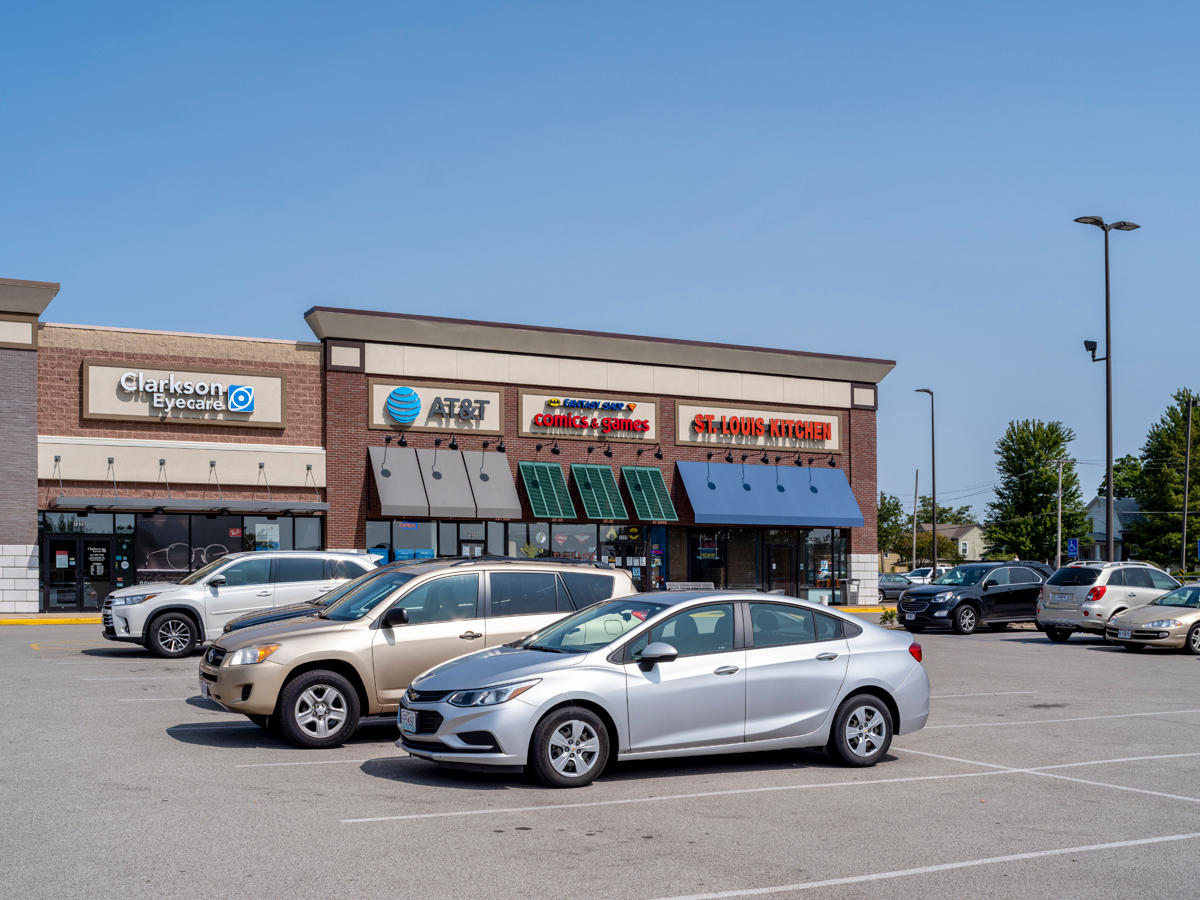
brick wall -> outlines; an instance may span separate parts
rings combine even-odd
[[[853,449],[850,481],[864,519],[864,527],[851,530],[850,549],[851,554],[877,554],[877,507],[878,497],[876,412],[872,410],[849,410],[850,429],[850,445]]]
[[[0,455],[0,545],[25,545],[37,542],[36,514],[37,508],[37,464],[36,451],[38,387],[37,353],[29,350],[0,349],[0,435],[4,450]]]

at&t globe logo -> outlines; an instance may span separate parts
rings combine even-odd
[[[398,423],[404,425],[410,425],[416,421],[421,409],[421,402],[419,396],[409,387],[397,387],[390,392],[385,404],[386,411],[390,417]]]

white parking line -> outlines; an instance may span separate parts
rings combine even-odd
[[[762,895],[832,887],[927,874],[988,865],[1080,853],[1101,851],[1196,839],[1200,837],[1200,832],[1193,832],[1147,838],[1028,852],[861,875],[769,887],[677,896],[661,900],[721,900],[727,898]]]
[[[304,766],[334,764],[350,764],[354,763],[361,764],[370,761],[365,759],[349,760],[340,760],[333,760],[308,761],[243,764],[236,765],[235,768],[269,767],[292,766]]]
[[[941,729],[952,729],[982,727],[998,727],[1028,725],[1037,725],[1127,718],[1200,713],[1200,709],[1185,709],[1153,712],[1076,717],[1052,719],[1027,720],[1007,722],[1000,721],[994,722],[959,724],[935,725],[926,725],[924,730]]]
[[[1031,695],[1039,692],[1033,691],[1002,691],[1000,692],[989,692],[967,693],[940,695],[933,695],[929,699],[945,699],[970,697],[991,696],[1024,695]]]
[[[513,813],[534,812],[555,809],[570,809],[658,802],[763,793],[871,785],[932,781],[1009,774],[1006,770],[905,777],[797,785],[775,786],[607,800],[576,803],[552,804],[506,808],[493,808],[361,818],[350,818],[339,820],[344,824],[381,822]]]

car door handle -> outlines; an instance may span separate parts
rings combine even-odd
[[[1136,596],[1136,592],[1131,591],[1126,595],[1129,597],[1134,597]]]
[[[268,590],[264,590],[256,593],[256,596],[263,597],[270,596],[271,592]]]
[[[319,587],[317,593],[323,593],[327,592],[333,588],[331,586]]]
[[[730,675],[739,671],[739,666],[728,665],[726,666],[721,666],[714,670],[714,674],[719,675]]]
[[[474,640],[483,637],[483,634],[477,632],[471,631],[467,631],[460,635],[460,639],[469,640]]]
[[[816,660],[824,661],[828,661],[835,660],[838,656],[838,654],[834,652],[824,652],[817,655]]]

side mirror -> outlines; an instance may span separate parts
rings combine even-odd
[[[226,579],[224,575],[216,575],[206,581],[206,585],[212,587],[219,587],[226,584]]]
[[[390,628],[402,625],[407,625],[409,622],[408,610],[402,607],[393,607],[386,612],[381,622],[381,627]]]
[[[676,648],[664,642],[655,642],[648,645],[642,652],[638,661],[639,667],[644,671],[650,671],[656,664],[674,661],[678,655]]]
[[[988,591],[992,584],[990,581],[985,581],[981,585],[981,591]]]

